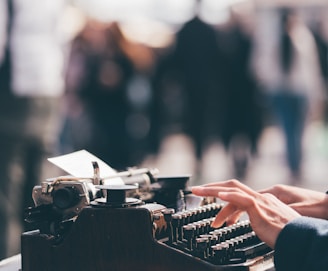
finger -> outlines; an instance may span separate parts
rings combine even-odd
[[[234,187],[229,187],[213,186],[209,187],[199,186],[195,186],[197,187],[192,187],[192,190],[191,190],[193,194],[200,196],[218,197],[218,193],[224,192],[227,193],[236,192],[247,193],[238,188]]]
[[[228,204],[224,206],[216,216],[211,226],[214,228],[216,228],[221,227],[232,214],[237,210],[236,206],[235,206],[231,204]]]
[[[234,179],[229,179],[229,180],[214,182],[209,183],[201,185],[199,186],[206,187],[218,186],[228,186],[230,182],[231,183],[235,182],[236,184],[241,183],[238,180]]]
[[[218,194],[218,196],[221,200],[226,201],[236,206],[238,210],[244,211],[254,205],[254,196],[248,194],[241,191],[235,190],[237,191],[232,191],[228,192],[224,191],[220,191]]]
[[[288,192],[290,188],[289,187],[288,185],[280,184],[279,184],[257,191],[260,193],[269,193],[275,195],[276,197],[280,195],[284,196],[287,192],[288,194],[291,192]],[[294,191],[294,188],[293,189]]]
[[[217,215],[215,219],[212,224],[213,227],[220,227],[225,221],[229,225],[233,224],[233,223],[237,222],[243,211],[247,210],[254,202],[253,197],[242,191],[237,189],[228,191],[220,192],[219,191],[218,196],[221,200],[229,202]]]
[[[210,188],[199,186],[195,186],[197,187],[192,187],[191,190],[194,195],[201,196],[218,197],[218,192],[221,190],[214,187],[210,187]]]
[[[277,185],[275,186],[261,190],[258,191],[258,193],[263,194],[269,194],[273,195],[286,204],[289,204],[293,202],[293,197],[291,197],[289,193],[286,193],[284,185]]]
[[[243,213],[243,211],[237,211],[235,212],[226,219],[226,224],[228,225],[232,225],[238,222],[240,218]]]
[[[203,185],[200,187],[223,187],[238,188],[246,192],[247,193],[252,194],[257,193],[249,187],[239,181],[235,179],[231,179],[226,181],[213,183]]]
[[[265,193],[276,194],[276,192],[274,188],[275,187],[271,187],[263,189],[256,191],[259,193],[264,194]]]

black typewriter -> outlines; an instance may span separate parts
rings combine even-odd
[[[68,176],[45,182],[33,189],[33,197],[35,205],[26,211],[26,221],[31,230],[24,232],[21,237],[22,259],[22,271],[62,271],[69,270],[90,271],[196,271],[247,270],[251,271],[274,270],[272,250],[256,236],[248,220],[242,220],[233,225],[214,229],[210,224],[223,205],[212,198],[201,198],[193,196],[188,190],[189,176],[157,177],[149,170],[138,169],[132,175],[130,171],[119,174],[124,177],[124,185],[110,185],[91,179],[78,180]]]

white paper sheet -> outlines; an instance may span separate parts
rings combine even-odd
[[[48,162],[49,161],[60,168],[65,171],[69,174],[75,177],[86,178],[94,178],[94,170],[91,162],[98,162],[100,178],[106,178],[115,175],[117,172],[103,161],[97,157],[85,150],[81,150],[68,154],[51,158],[48,158]],[[107,184],[116,185],[120,185],[124,184],[123,180],[118,177],[114,178],[106,179],[105,182]]]

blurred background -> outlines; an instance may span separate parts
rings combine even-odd
[[[190,185],[236,178],[256,189],[280,183],[291,184],[323,191],[327,191],[328,155],[328,106],[327,102],[328,80],[328,2],[321,0],[197,0],[162,1],[156,0],[55,0],[0,0],[0,142],[1,146],[0,163],[0,259],[19,253],[19,235],[23,228],[22,223],[23,209],[32,204],[31,193],[33,186],[60,173],[47,162],[45,158],[85,149],[97,156],[117,170],[123,170],[132,166],[158,168],[162,176],[192,174]]]

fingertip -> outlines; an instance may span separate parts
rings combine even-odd
[[[217,216],[211,224],[212,229],[213,228],[217,228],[221,227],[224,223],[225,222],[220,220],[222,219],[218,219],[218,218]]]
[[[212,227],[210,228],[216,229],[217,228],[214,224],[213,222],[210,226]]]
[[[193,193],[197,193],[201,191],[203,189],[199,186],[195,186],[191,187],[191,192]]]
[[[214,221],[211,225],[212,228],[221,228],[224,223],[215,223]]]

